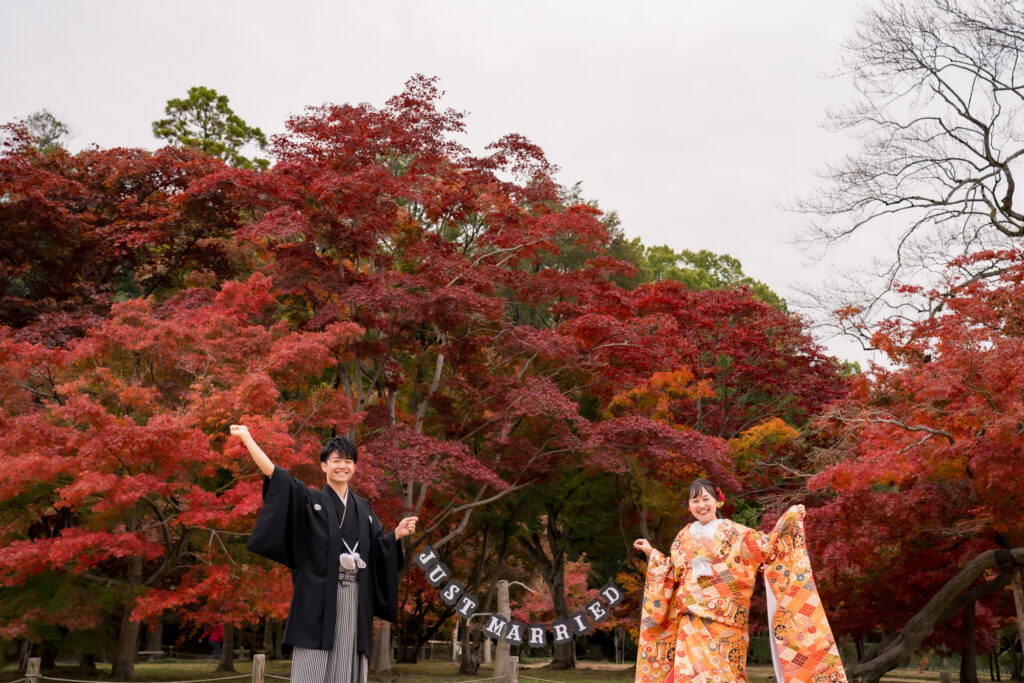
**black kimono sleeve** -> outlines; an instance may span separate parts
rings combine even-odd
[[[371,528],[373,539],[373,563],[374,567],[373,578],[373,615],[393,623],[397,622],[398,604],[398,575],[404,565],[404,556],[401,544],[390,531],[386,532],[375,516]]]
[[[271,477],[264,477],[262,491],[263,505],[246,547],[252,552],[282,564],[292,569],[297,569],[302,553],[300,549],[304,537],[306,519],[304,508],[310,490],[306,485],[292,478],[287,471],[280,467],[275,467]]]

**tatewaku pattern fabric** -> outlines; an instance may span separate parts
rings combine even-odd
[[[636,679],[637,683],[730,683],[747,681],[746,667],[749,604],[758,574],[763,565],[765,578],[777,603],[771,630],[784,683],[841,683],[847,680],[827,619],[815,586],[806,549],[803,524],[804,506],[795,506],[786,511],[769,535],[724,519],[712,536],[703,538],[693,536],[688,525],[675,538],[668,557],[653,549],[649,558],[641,622]],[[691,569],[693,558],[702,554],[711,561],[712,575],[694,578]]]

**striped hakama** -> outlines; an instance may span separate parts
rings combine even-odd
[[[367,657],[357,652],[358,570],[340,568],[337,590],[337,614],[333,648],[329,650],[309,649],[296,646],[293,652],[291,678],[292,683],[367,683]]]

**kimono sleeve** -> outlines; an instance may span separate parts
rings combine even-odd
[[[675,597],[678,585],[677,572],[671,557],[667,557],[654,548],[649,557],[643,599],[639,636],[636,680],[645,683],[659,683],[665,680],[673,670],[679,618]]]
[[[785,683],[822,680],[834,683],[847,680],[840,656],[815,584],[806,547],[803,520],[804,506],[794,506],[785,512],[771,533],[762,537],[765,579],[769,591],[776,604],[774,614],[770,616],[773,655],[777,655],[777,666]]]
[[[371,536],[373,540],[373,616],[395,623],[397,622],[398,604],[398,576],[404,565],[404,553],[401,545],[392,532],[386,532],[375,515],[371,524]]]
[[[304,483],[292,478],[288,472],[280,467],[276,467],[270,477],[264,477],[262,490],[263,504],[246,547],[252,552],[282,564],[296,570],[301,555],[298,549],[303,536],[305,520],[304,507],[310,490]]]

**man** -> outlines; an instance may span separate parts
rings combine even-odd
[[[274,465],[253,439],[246,426],[232,425],[229,432],[240,439],[263,474],[263,506],[247,546],[250,551],[286,565],[292,571],[293,595],[283,642],[294,646],[291,680],[297,683],[363,683],[366,679],[374,615],[395,622],[397,615],[397,576],[404,561],[399,540],[415,531],[416,517],[403,518],[394,531],[386,533],[367,502],[350,490],[349,484],[355,471],[358,456],[356,446],[344,436],[329,440],[321,451],[320,460],[327,484],[319,491],[290,476],[288,472]]]

